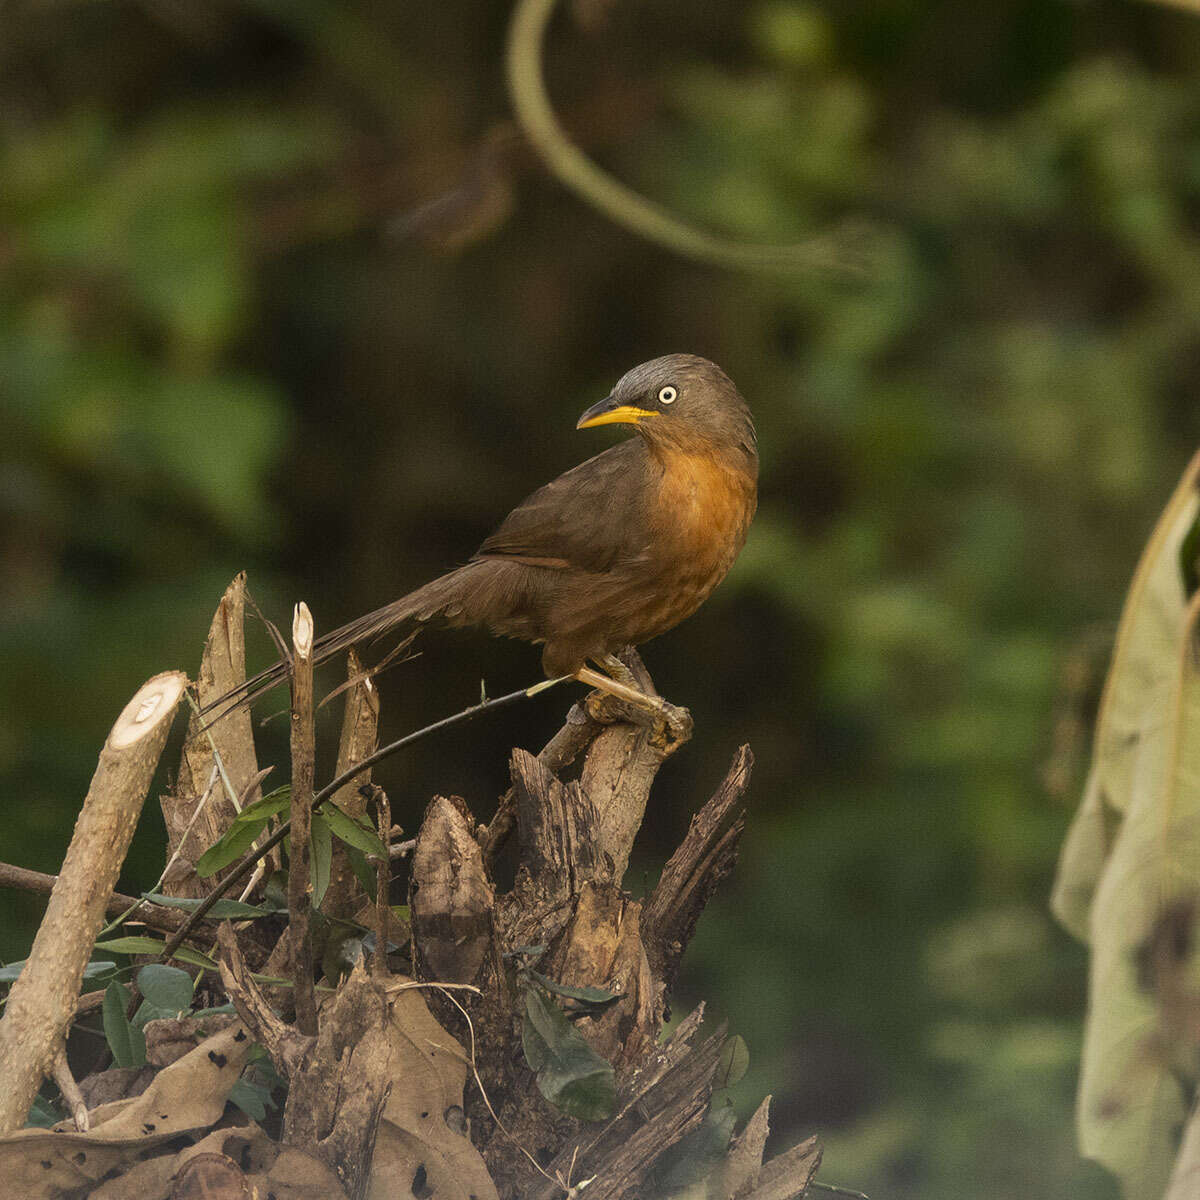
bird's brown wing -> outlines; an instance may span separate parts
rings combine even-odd
[[[512,558],[531,565],[562,569],[574,568],[591,572],[605,572],[616,562],[637,553],[640,548],[632,543],[645,522],[629,519],[631,513],[640,518],[649,458],[642,440],[634,436],[575,467],[533,493],[509,514],[497,530],[481,544],[475,558]]]

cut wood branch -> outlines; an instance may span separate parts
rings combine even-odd
[[[568,712],[565,723],[538,755],[538,761],[552,773],[556,775],[576,759],[606,726],[594,718],[584,703],[575,703]],[[511,787],[501,798],[496,813],[480,837],[485,862],[490,866],[514,827],[517,816],[516,791]]]
[[[224,721],[204,727],[197,711],[190,717],[175,788],[159,797],[168,834],[168,861],[173,865],[162,885],[167,894],[194,898],[207,895],[213,881],[200,879],[193,868],[200,855],[223,834],[241,806],[259,799],[259,775],[250,712],[244,709],[229,714]],[[244,613],[246,601],[246,579],[243,572],[233,579],[215,610],[194,689],[199,709],[244,682],[245,676]]]
[[[182,672],[169,672],[153,677],[137,691],[114,724],[103,749],[66,856],[26,965],[12,988],[0,1028],[0,1133],[8,1133],[23,1125],[36,1092],[63,1050],[65,1034],[73,1018],[82,977],[169,731],[172,718],[188,680]]]
[[[310,918],[311,914],[310,845],[315,767],[315,746],[313,668],[314,624],[306,604],[300,602],[295,609],[293,624],[293,656],[291,720],[291,832],[288,881],[289,931],[297,1026],[304,1035],[316,1035],[317,1028]]]
[[[219,969],[223,984],[240,1017],[271,1058],[278,1071],[287,1078],[308,1053],[313,1039],[300,1033],[285,1022],[273,1009],[249,970],[230,925],[224,922],[219,928],[218,943],[220,950]]]
[[[106,904],[105,915],[110,918],[123,917],[164,933],[173,933],[181,927],[186,918],[183,912],[158,906],[149,901],[114,892],[109,897]],[[19,867],[8,863],[0,863],[0,887],[16,889],[49,895],[60,877]]]

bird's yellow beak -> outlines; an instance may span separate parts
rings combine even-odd
[[[581,429],[615,423],[638,424],[644,420],[660,416],[657,411],[644,409],[634,406],[617,404],[611,395],[586,410],[578,420],[576,428]]]

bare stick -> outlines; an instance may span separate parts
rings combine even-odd
[[[310,922],[311,900],[310,867],[310,837],[315,765],[315,736],[313,706],[313,619],[305,603],[301,602],[295,606],[293,625],[293,661],[291,719],[291,830],[288,888],[289,925],[296,1022],[302,1034],[313,1036],[317,1031]]]
[[[390,803],[386,793],[380,786],[373,789],[376,806],[378,831],[386,852],[377,864],[377,884],[376,907],[377,924],[376,935],[376,951],[372,965],[372,972],[375,977],[382,980],[388,976],[387,951],[390,922],[389,889],[391,874],[391,855],[390,851],[391,823]]]
[[[106,903],[105,915],[111,917],[121,917],[134,920],[160,932],[173,933],[181,927],[186,918],[184,913],[177,910],[164,908],[148,901],[113,892]],[[0,862],[0,886],[50,895],[59,877]]]
[[[182,672],[168,672],[152,678],[137,691],[115,723],[104,746],[65,859],[24,970],[13,985],[0,1029],[0,1135],[22,1127],[41,1081],[51,1071],[64,1045],[65,1033],[75,1015],[76,1000],[85,967],[169,731],[173,715],[188,680]]]
[[[59,1089],[63,1099],[70,1110],[77,1131],[85,1133],[89,1131],[90,1125],[87,1107],[76,1081],[70,1070],[64,1046],[52,1067],[52,1077]]]

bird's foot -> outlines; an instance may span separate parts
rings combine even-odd
[[[631,667],[615,654],[605,654],[598,657],[595,661],[610,678],[626,687],[645,695],[654,695],[653,691],[640,681]]]
[[[691,738],[692,720],[689,712],[641,689],[637,685],[632,672],[620,660],[616,660],[631,683],[585,667],[575,673],[576,679],[621,702],[621,716],[649,726],[672,749]]]

